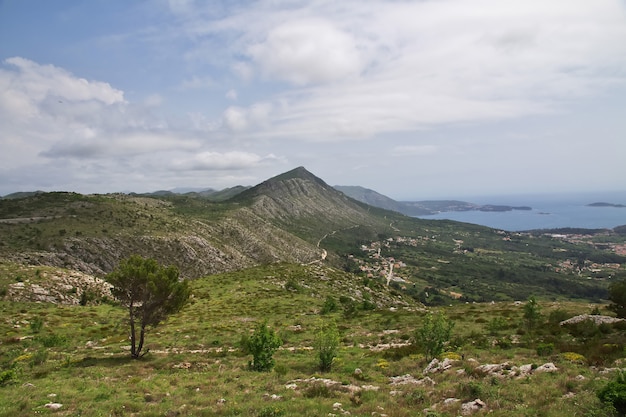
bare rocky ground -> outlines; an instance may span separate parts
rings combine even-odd
[[[102,279],[77,271],[47,268],[44,270],[31,266],[23,268],[32,270],[35,278],[28,278],[22,281],[9,284],[7,290],[7,298],[17,302],[41,302],[71,305],[86,304],[108,298],[112,300],[111,285]]]

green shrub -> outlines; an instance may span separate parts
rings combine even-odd
[[[339,298],[343,308],[343,314],[344,318],[352,318],[356,316],[358,312],[357,303],[349,297],[343,296]]]
[[[498,339],[497,338],[496,344],[499,348],[504,349],[508,349],[512,348],[513,344],[510,338],[506,336]]]
[[[552,354],[554,350],[554,344],[552,343],[541,343],[537,346],[536,351],[539,356],[548,356]]]
[[[561,322],[566,320],[572,317],[572,314],[571,314],[566,311],[562,309],[557,309],[550,312],[548,319],[549,323],[553,324],[560,325]]]
[[[608,383],[596,393],[598,397],[603,403],[612,405],[621,415],[626,415],[626,372],[619,370],[614,379]]]
[[[45,363],[48,357],[48,351],[45,349],[39,349],[38,351],[34,353],[30,359],[30,365],[33,367],[41,365]]]
[[[314,347],[317,353],[319,361],[319,367],[322,372],[330,371],[334,359],[337,355],[340,341],[339,333],[335,321],[329,321],[331,322],[321,324],[315,336]]]
[[[289,370],[289,369],[286,365],[282,364],[276,364],[274,368],[274,373],[275,371],[277,375],[282,376],[286,375]]]
[[[68,340],[66,336],[62,335],[55,334],[51,334],[46,336],[40,336],[35,339],[37,342],[41,343],[43,347],[49,348],[52,347],[63,346],[67,344]]]
[[[324,398],[328,398],[332,397],[332,393],[328,386],[322,383],[315,383],[306,388],[303,392],[304,397],[309,398],[317,398],[321,397]]]
[[[248,354],[252,354],[253,360],[249,362],[250,369],[257,371],[268,371],[272,370],[275,364],[273,357],[274,352],[282,345],[281,339],[275,334],[274,330],[269,328],[266,321],[263,321],[249,338],[242,339],[244,346],[244,351]]]
[[[475,381],[469,381],[468,383],[460,386],[460,396],[467,399],[473,399],[481,397],[484,393],[484,388],[481,382]]]
[[[0,386],[4,385],[8,383],[16,378],[16,373],[14,369],[9,369],[4,371],[0,371]]]
[[[285,414],[285,410],[275,406],[267,406],[269,407],[265,407],[258,412],[258,417],[277,417],[284,416]]]
[[[490,335],[495,336],[499,331],[504,330],[508,327],[508,324],[506,320],[502,317],[495,317],[487,323],[487,328],[488,330]]]
[[[570,334],[575,337],[583,341],[591,339],[601,334],[599,327],[591,320],[585,320],[573,324],[567,325]]]
[[[442,312],[435,315],[428,313],[425,317],[421,328],[417,329],[414,336],[416,344],[429,361],[443,352],[445,346],[450,340],[452,330],[454,326],[454,322],[448,319]]]
[[[327,296],[326,298],[323,306],[320,313],[323,314],[327,314],[338,311],[338,306],[336,300],[331,296]]]
[[[29,324],[31,332],[35,334],[39,333],[43,327],[44,322],[42,318],[40,317],[34,317]]]
[[[302,288],[301,287],[296,281],[295,279],[291,278],[289,278],[285,284],[284,287],[286,290],[296,292],[300,292]]]
[[[405,394],[404,399],[407,405],[414,406],[416,406],[421,405],[425,403],[427,398],[426,393],[422,390],[416,390]]]

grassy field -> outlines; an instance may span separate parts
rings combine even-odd
[[[411,298],[376,279],[367,280],[330,268],[314,265],[275,264],[191,281],[192,298],[184,309],[148,333],[149,354],[140,360],[129,359],[125,310],[107,302],[96,305],[80,306],[0,301],[0,416],[58,415],[63,416],[315,416],[341,415],[364,416],[461,416],[463,404],[479,399],[485,405],[476,413],[503,416],[610,416],[595,394],[613,376],[602,369],[624,365],[625,327],[619,324],[597,326],[589,322],[566,328],[557,323],[576,314],[607,313],[603,305],[574,302],[539,301],[541,320],[532,330],[523,324],[524,302],[463,303],[437,308],[455,323],[451,340],[443,356],[452,360],[448,369],[424,375],[428,362],[411,342],[414,331],[421,326],[426,309]],[[247,369],[251,357],[242,354],[239,341],[265,319],[283,340],[283,347],[275,354],[276,366],[272,372],[254,372]],[[315,332],[322,322],[336,320],[342,342],[330,372],[319,373],[313,344]],[[336,299],[338,310],[328,314],[320,314],[328,297]],[[3,286],[16,280],[16,271],[7,266],[2,273]],[[38,280],[38,274],[21,273],[21,281]],[[554,363],[556,372],[540,372],[545,363]],[[485,364],[500,364],[500,372],[490,372]],[[45,406],[54,403],[63,404],[57,411]]]

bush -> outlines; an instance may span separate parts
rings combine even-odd
[[[352,318],[356,316],[358,312],[357,303],[349,297],[343,296],[339,298],[343,308],[343,316],[347,319]]]
[[[577,363],[583,365],[587,362],[587,359],[582,355],[578,353],[574,352],[566,352],[561,355],[561,357],[565,360],[573,363]]]
[[[40,317],[36,317],[31,320],[30,324],[30,328],[31,332],[35,334],[40,332],[43,327],[44,322],[42,318]]]
[[[47,361],[48,355],[48,351],[44,349],[39,349],[38,351],[34,353],[30,359],[30,365],[33,367],[38,366],[43,364]]]
[[[554,344],[550,343],[541,343],[537,346],[536,351],[539,356],[548,356],[552,354],[554,350]]]
[[[275,406],[269,406],[271,407],[266,407],[260,410],[258,414],[258,417],[277,417],[284,416],[285,414],[285,410]]]
[[[334,312],[338,310],[338,306],[336,300],[331,296],[327,296],[326,298],[323,306],[320,313],[323,314],[328,314]]]
[[[511,338],[506,336],[496,340],[496,344],[499,348],[504,349],[508,349],[512,348],[513,344],[511,339],[509,339]]]
[[[608,307],[608,309],[616,313],[617,317],[622,318],[626,318],[626,280],[622,280],[620,281],[614,282],[609,285],[609,299],[611,303]]]
[[[274,352],[282,345],[281,339],[276,335],[274,331],[267,326],[267,320],[266,322],[261,323],[250,337],[242,339],[245,352],[253,355],[253,360],[249,362],[250,369],[257,371],[268,371],[272,370],[275,364],[273,357]]]
[[[416,390],[405,394],[404,398],[407,405],[412,406],[416,406],[421,405],[425,403],[427,399],[427,397],[426,393],[422,390]]]
[[[450,340],[452,330],[454,326],[454,322],[448,319],[442,312],[435,315],[428,313],[425,317],[421,328],[416,330],[414,337],[416,344],[429,361],[443,352],[445,346]]]
[[[42,344],[42,346],[47,348],[66,345],[68,341],[66,336],[54,334],[49,334],[51,335],[37,337],[35,340]]]
[[[301,290],[301,288],[299,284],[293,278],[289,278],[285,284],[284,287],[286,290],[296,292],[300,292]]]
[[[468,383],[460,386],[460,396],[467,399],[475,399],[481,397],[484,393],[484,388],[482,383],[477,381],[469,381]]]
[[[303,396],[307,398],[329,398],[333,396],[332,392],[328,386],[322,383],[317,383],[310,385],[307,389],[303,391]]]
[[[619,370],[615,378],[602,388],[597,394],[598,397],[603,403],[612,405],[621,415],[626,415],[626,372]]]
[[[14,369],[8,369],[10,370],[1,371],[0,374],[0,386],[7,384],[16,378],[16,373]]]
[[[333,360],[337,355],[340,339],[338,330],[335,321],[321,324],[315,336],[314,347],[317,352],[319,363],[319,367],[322,372],[329,371],[331,370]]]
[[[572,314],[571,314],[566,311],[562,309],[557,309],[552,311],[549,315],[548,320],[550,324],[559,325],[560,325],[561,322],[566,320],[572,317]]]
[[[490,335],[495,336],[499,331],[504,330],[508,327],[508,324],[506,320],[502,317],[495,317],[487,323],[487,328],[488,330]]]
[[[601,334],[599,327],[591,320],[584,320],[577,323],[567,325],[568,330],[571,335],[583,341],[589,340],[595,338]]]

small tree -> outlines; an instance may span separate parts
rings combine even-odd
[[[269,328],[266,320],[258,326],[250,337],[243,340],[243,346],[245,353],[253,355],[253,360],[249,362],[250,369],[257,371],[268,371],[272,370],[275,364],[273,357],[274,352],[282,345],[282,340],[275,334],[274,330]]]
[[[537,302],[534,296],[530,296],[528,300],[524,307],[524,313],[523,318],[526,329],[529,333],[533,332],[539,323],[541,319],[540,307]]]
[[[336,300],[330,295],[326,297],[324,304],[320,312],[322,315],[334,312],[338,310],[338,306]]]
[[[322,372],[331,371],[332,363],[337,354],[340,341],[339,333],[335,322],[334,320],[329,322],[321,323],[315,336],[314,347],[317,352],[319,363],[319,367]]]
[[[442,313],[438,313],[435,315],[428,313],[425,317],[421,328],[417,329],[414,336],[414,340],[418,347],[425,355],[427,360],[431,360],[443,352],[445,346],[450,340],[454,322],[450,320]]]
[[[116,269],[105,278],[113,286],[112,293],[124,307],[128,308],[131,345],[131,356],[136,359],[144,356],[149,350],[143,351],[146,329],[149,326],[155,327],[169,315],[179,311],[189,298],[190,292],[187,282],[179,280],[179,271],[175,266],[163,267],[158,264],[156,260],[143,258],[139,255],[134,255],[122,261]]]
[[[623,280],[614,282],[609,285],[609,299],[611,303],[608,307],[608,309],[616,313],[618,318],[626,318],[626,280]]]

